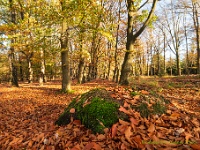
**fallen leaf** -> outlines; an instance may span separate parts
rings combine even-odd
[[[174,112],[174,114],[173,112],[169,118],[171,120],[176,121],[180,116],[180,114],[176,112]]]
[[[147,131],[151,133],[153,133],[155,130],[155,125],[151,123]]]
[[[188,144],[190,138],[193,137],[190,133],[186,132],[185,133],[185,144]]]
[[[94,144],[93,148],[96,150],[102,150],[101,146],[99,144],[95,143]]]
[[[105,135],[101,134],[100,133],[97,137],[98,140],[101,141],[105,139],[106,139]]]
[[[132,117],[130,119],[131,123],[137,126],[138,125],[140,121],[137,120]]]
[[[115,137],[117,133],[117,129],[118,123],[115,124],[114,123],[111,129],[111,136],[112,138]]]
[[[130,123],[122,120],[120,119],[119,118],[119,123],[122,125],[126,126],[130,125]]]
[[[197,128],[198,126],[199,128],[200,124],[197,118],[193,118],[191,121]]]
[[[125,101],[123,106],[126,108],[129,108],[130,106],[130,104],[129,104]]]
[[[125,131],[125,137],[129,143],[133,144],[130,138],[132,134],[133,135],[132,131],[131,133],[131,127],[129,126]]]
[[[142,145],[142,140],[140,136],[141,135],[137,135],[131,138],[135,141],[136,145],[137,143],[138,148],[143,149],[145,147],[143,143]]]
[[[119,111],[123,112],[128,115],[132,114],[128,111],[128,110],[121,106],[120,105]]]
[[[81,121],[79,120],[74,120],[73,123],[75,125],[81,125]]]
[[[144,90],[143,91],[142,89],[141,94],[148,95],[149,95],[149,92]]]
[[[91,143],[87,143],[87,144],[84,148],[83,150],[91,150],[94,146],[94,142],[89,142]]]
[[[136,95],[135,97],[134,95],[134,100],[140,100],[140,95]]]
[[[75,108],[71,108],[69,112],[71,113],[75,113]]]

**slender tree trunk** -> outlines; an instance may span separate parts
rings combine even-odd
[[[177,71],[177,75],[180,76],[181,74],[181,68],[180,63],[179,50],[176,50],[176,63]]]
[[[19,65],[20,63],[19,71],[20,77],[20,81],[24,81],[23,71],[23,67],[21,59],[21,56],[19,56]]]
[[[195,2],[192,2],[193,6],[193,18],[194,26],[196,33],[196,38],[197,52],[197,74],[200,74],[200,34],[199,36],[200,32],[200,28],[198,14],[198,6],[197,1],[193,1]]]
[[[11,46],[9,52],[10,51],[8,58],[9,56],[10,72],[10,81],[11,85],[18,87],[19,86],[18,81],[17,66],[15,64],[15,50],[13,46],[12,46],[15,42],[15,39],[11,39]],[[14,24],[16,24],[16,15],[15,8],[13,6],[13,0],[9,0],[10,12],[11,22]],[[16,34],[15,33],[14,29],[12,32],[11,30],[12,34]]]
[[[97,36],[96,34],[98,33],[94,33],[93,38],[91,52],[91,63],[89,65],[88,80],[89,81],[93,79],[96,79],[97,77],[97,73],[98,75],[97,70],[98,56],[97,57],[98,47],[96,40],[97,40]],[[100,42],[100,38],[98,42],[99,44]]]
[[[116,36],[116,37],[115,41],[116,39],[115,48],[114,60],[115,64],[114,69],[113,81],[117,83],[118,83],[119,69],[118,62],[117,58],[118,60],[117,54],[118,56],[118,49],[119,35],[120,24],[121,16],[121,0],[118,1],[119,6],[118,15],[118,19],[117,24],[118,22],[116,33],[117,31]]]
[[[166,75],[166,34],[164,32],[164,75]]]
[[[10,49],[10,53],[8,57],[9,57],[10,71],[10,84],[13,86],[19,87],[18,80],[17,70],[17,66],[15,64],[14,52],[14,48],[12,46]]]
[[[39,79],[39,83],[41,86],[46,82],[45,71],[45,62],[44,51],[42,48],[40,51],[41,65]]]
[[[132,67],[132,62],[133,56],[132,52],[134,51],[134,45],[137,39],[142,33],[145,29],[149,23],[152,17],[156,6],[157,0],[154,0],[152,6],[151,10],[146,20],[141,28],[133,35],[133,28],[134,24],[135,14],[137,11],[134,5],[134,1],[130,0],[127,0],[128,6],[128,20],[127,35],[126,52],[124,57],[124,61],[123,61],[121,73],[120,80],[120,84],[124,85],[128,85],[129,83],[129,78],[132,72],[133,72]]]
[[[62,90],[63,92],[67,92],[71,90],[71,86],[70,71],[70,63],[69,58],[68,43],[68,34],[66,30],[65,29],[65,33],[64,31],[62,32],[66,34],[62,35],[61,40],[61,54],[62,70]]]
[[[78,83],[81,83],[79,84],[83,83],[83,79],[84,67],[84,58],[81,57],[83,56],[81,56],[78,67]]]
[[[79,84],[83,83],[83,79],[84,67],[84,63],[83,48],[83,37],[84,31],[80,31],[80,38],[79,36],[80,40],[80,58],[78,68],[78,77],[77,75],[78,79],[78,83],[81,83]]]
[[[189,59],[188,52],[189,54],[188,41],[187,30],[186,21],[185,23],[186,18],[184,18],[184,24],[185,22],[184,31],[185,36],[186,48],[186,59],[185,64],[186,74],[189,75],[188,64]]]
[[[28,68],[28,83],[32,83],[33,81],[33,70],[32,66],[31,59],[30,57],[27,58]]]

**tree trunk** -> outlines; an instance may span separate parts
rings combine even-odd
[[[30,57],[27,58],[28,68],[28,83],[32,83],[33,81],[33,70],[32,66],[31,59]]]
[[[192,2],[193,8],[193,18],[194,26],[196,33],[196,38],[197,52],[197,74],[200,74],[200,34],[199,36],[200,32],[199,30],[200,28],[199,24],[198,11],[197,1],[194,2]]]
[[[15,42],[15,40],[13,39],[11,39],[11,43],[9,56],[7,57],[9,57],[10,69],[10,81],[11,85],[18,87],[19,86],[18,81],[17,66],[15,64],[15,52],[14,54],[15,50],[13,46],[12,46]],[[13,6],[13,0],[9,0],[10,11],[10,15],[11,21],[13,24],[16,24],[16,15],[15,8]],[[15,32],[13,29],[12,33],[15,34]]]
[[[164,75],[166,75],[166,34],[164,32]]]
[[[84,67],[84,58],[81,57],[83,56],[81,56],[78,67],[78,83],[81,83],[79,84],[83,83],[83,79]]]
[[[45,64],[44,51],[42,48],[40,51],[41,63],[41,65],[39,79],[39,83],[41,86],[46,82],[45,71]]]
[[[78,79],[78,83],[81,83],[79,84],[83,83],[83,79],[84,69],[84,63],[83,48],[83,39],[84,31],[85,30],[81,29],[79,37],[80,39],[80,58],[78,68],[78,73],[77,77]]]
[[[63,92],[67,92],[71,90],[71,86],[70,71],[70,66],[69,62],[70,64],[69,58],[68,43],[68,34],[66,30],[66,34],[61,37],[61,54],[62,70],[62,90]]]
[[[14,86],[19,87],[17,73],[17,66],[15,64],[14,52],[14,48],[12,46],[10,49],[9,59],[10,69],[10,82],[12,86]],[[13,43],[12,41],[11,43]]]
[[[92,45],[91,52],[91,63],[89,65],[88,80],[89,81],[93,79],[96,79],[97,77],[97,68],[98,58],[97,54],[98,50],[98,46],[96,42],[97,38],[96,32],[95,34],[94,32]],[[98,43],[100,43],[100,38],[99,41]]]
[[[180,76],[181,74],[181,70],[180,61],[179,54],[179,50],[176,50],[176,63],[177,71],[177,75]]]
[[[132,53],[134,50],[134,45],[137,39],[142,33],[145,29],[149,23],[153,15],[157,1],[158,0],[154,0],[152,6],[151,10],[146,20],[141,28],[133,35],[133,28],[134,24],[135,14],[137,11],[134,5],[134,1],[130,0],[127,0],[128,6],[128,19],[127,36],[126,51],[124,59],[122,66],[120,80],[120,84],[124,85],[128,85],[129,83],[129,78],[133,70],[132,69]]]
[[[118,59],[117,61],[118,57],[117,58],[118,53],[118,49],[119,35],[120,24],[121,16],[121,0],[119,0],[118,3],[119,7],[118,14],[118,19],[117,24],[118,22],[116,33],[116,37],[115,41],[116,39],[115,48],[114,61],[115,65],[114,70],[113,81],[117,83],[118,83],[119,69]]]

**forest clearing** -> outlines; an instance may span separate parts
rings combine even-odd
[[[78,84],[74,80],[72,86],[73,92],[67,94],[60,92],[60,87],[61,81],[48,82],[41,86],[37,83],[28,84],[20,83],[20,87],[12,87],[7,84],[0,84],[0,149],[7,150],[13,149],[20,150],[82,150],[105,150],[118,149],[122,150],[141,149],[171,149],[189,149],[200,150],[200,115],[200,80],[198,76],[184,76],[182,77],[164,77],[166,78],[144,77],[134,79],[132,83],[128,86],[121,86],[111,81],[100,79],[91,81],[83,84]],[[70,124],[63,126],[56,126],[55,122],[66,107],[76,96],[95,88],[105,88],[112,93],[112,97],[122,102],[119,110],[130,116],[128,121],[120,120],[110,128],[105,130],[105,134],[93,134],[90,129],[86,129],[78,120],[72,120]],[[139,105],[145,102],[148,110],[157,100],[164,100],[164,108],[157,105],[157,114],[153,113],[145,114],[144,105]],[[141,106],[134,110],[133,105]]]

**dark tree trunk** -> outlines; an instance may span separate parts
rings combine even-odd
[[[96,41],[97,40],[97,36],[96,33],[94,33],[92,45],[91,54],[91,63],[89,65],[88,80],[89,81],[93,79],[96,79],[97,77],[97,69],[98,57],[97,53],[98,55],[97,51],[98,53],[98,45]],[[98,42],[99,44],[100,42],[100,38]]]
[[[83,83],[83,79],[84,67],[84,58],[80,58],[79,64],[78,67],[78,83],[81,83],[79,84]]]
[[[14,86],[19,87],[18,80],[17,70],[17,66],[15,64],[14,52],[14,48],[12,46],[10,49],[11,54],[10,52],[9,56],[10,70],[10,82],[12,86]]]
[[[199,24],[198,11],[198,5],[197,7],[198,3],[196,0],[196,2],[192,2],[193,6],[193,16],[194,26],[196,33],[196,38],[197,52],[197,74],[200,74],[200,34],[199,36],[200,32],[199,30],[200,28]]]
[[[41,86],[46,82],[45,69],[45,58],[44,54],[45,56],[44,52],[45,53],[43,49],[40,50],[40,51],[41,65],[39,79],[39,83]]]
[[[61,37],[61,51],[62,49],[61,54],[62,70],[62,90],[63,92],[67,92],[71,90],[71,86],[70,71],[70,63],[69,58],[68,43],[68,34],[66,30],[66,34]]]
[[[152,6],[151,10],[149,14],[149,15],[141,28],[133,35],[133,29],[135,16],[134,16],[137,11],[134,6],[134,1],[130,0],[127,0],[128,6],[128,19],[127,36],[126,51],[124,59],[122,66],[121,74],[120,79],[120,84],[125,85],[129,84],[129,78],[132,72],[132,59],[133,59],[132,55],[133,55],[132,53],[134,49],[134,45],[137,39],[145,29],[149,23],[153,15],[153,11],[154,12],[157,0],[154,0]]]
[[[9,56],[10,70],[10,79],[11,85],[18,87],[19,86],[18,81],[17,66],[15,64],[15,50],[13,46],[12,46],[15,42],[15,40],[13,39],[11,39],[11,43],[10,52],[8,58]],[[13,0],[9,0],[10,12],[11,22],[14,24],[16,24],[16,15],[15,8],[13,6]],[[15,32],[13,29],[12,34],[15,34]]]

